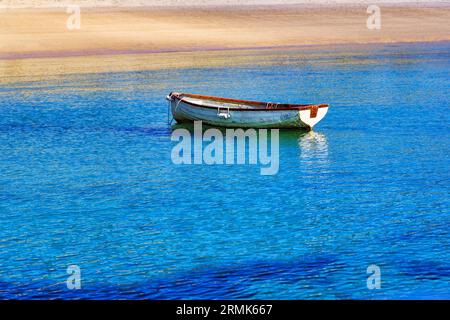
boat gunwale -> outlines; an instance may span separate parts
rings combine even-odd
[[[236,99],[202,95],[185,93],[181,93],[171,92],[168,97],[173,97],[183,102],[192,106],[203,108],[216,109],[226,109],[232,111],[265,111],[263,112],[272,111],[294,111],[309,110],[312,108],[325,108],[330,106],[327,104],[288,104],[253,101],[249,100],[242,100]],[[253,106],[264,107],[262,108],[250,108],[228,107],[221,107],[209,105],[201,105],[191,101],[183,100],[184,97],[189,97],[199,99],[216,101],[233,103],[237,103],[249,105]],[[273,108],[268,107],[270,104]]]

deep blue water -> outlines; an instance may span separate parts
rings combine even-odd
[[[0,83],[0,298],[126,298],[139,299],[208,298],[331,299],[450,298],[450,172],[450,75],[450,43],[322,48],[271,51],[269,63],[209,67],[92,74],[74,74],[42,80]],[[172,90],[259,100],[297,103],[324,102],[332,104],[329,113],[313,132],[280,131],[280,170],[275,176],[262,176],[256,165],[174,165],[169,155],[175,143],[170,140],[172,129],[167,124],[166,94]],[[73,263],[81,268],[82,289],[66,289],[67,267]],[[381,289],[368,290],[366,268],[373,263],[381,268]]]

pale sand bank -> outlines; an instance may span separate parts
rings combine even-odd
[[[66,21],[69,15],[65,12],[65,8],[53,9],[17,9],[0,11],[0,59],[34,58],[39,57],[79,56],[105,54],[138,53],[250,48],[333,44],[450,41],[450,6],[411,6],[399,5],[393,6],[381,5],[381,30],[370,30],[366,27],[367,13],[367,6],[341,6],[307,7],[299,5],[291,6],[263,6],[196,8],[146,8],[82,9],[81,18],[81,29],[71,31],[66,28]]]

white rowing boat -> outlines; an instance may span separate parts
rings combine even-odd
[[[200,121],[213,126],[230,127],[255,128],[303,128],[310,131],[326,114],[328,110],[328,104],[310,104],[304,105],[282,104],[241,100],[193,94],[171,92],[167,97],[173,117],[178,123]]]

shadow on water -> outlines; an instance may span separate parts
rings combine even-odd
[[[324,134],[313,131],[309,131],[305,129],[300,128],[296,129],[278,129],[279,133],[280,141],[289,143],[291,142],[298,143],[300,147],[304,147],[306,148],[321,144],[322,146],[326,146],[326,137]],[[172,132],[178,129],[185,129],[192,134],[194,133],[194,123],[176,123],[171,125]],[[238,130],[240,128],[232,128],[218,127],[205,124],[202,123],[202,134],[209,129],[217,129],[225,136],[227,128],[228,129]],[[270,136],[271,129],[267,129],[268,135]],[[241,128],[245,131],[252,128]],[[255,129],[257,133],[259,129]]]
[[[6,282],[0,282],[0,291],[10,293],[4,298],[11,298],[26,299],[30,298],[39,299],[57,298],[70,299],[104,299],[108,298],[149,299],[244,299],[254,298],[260,294],[271,294],[272,290],[260,284],[278,283],[286,286],[294,285],[305,288],[306,294],[312,294],[306,288],[312,288],[316,285],[323,285],[323,283],[333,283],[337,280],[332,276],[333,272],[339,272],[346,267],[335,254],[324,254],[320,255],[305,256],[278,261],[251,261],[225,266],[200,268],[143,282],[115,285],[117,284],[100,284],[86,283],[81,290],[67,290],[64,281],[56,285],[46,281],[30,284],[13,284]],[[260,291],[254,289],[261,286]]]
[[[170,136],[171,132],[170,128],[162,127],[119,127],[114,129],[116,130],[114,131],[121,132],[127,134],[138,134],[154,136],[162,137],[165,136]]]

